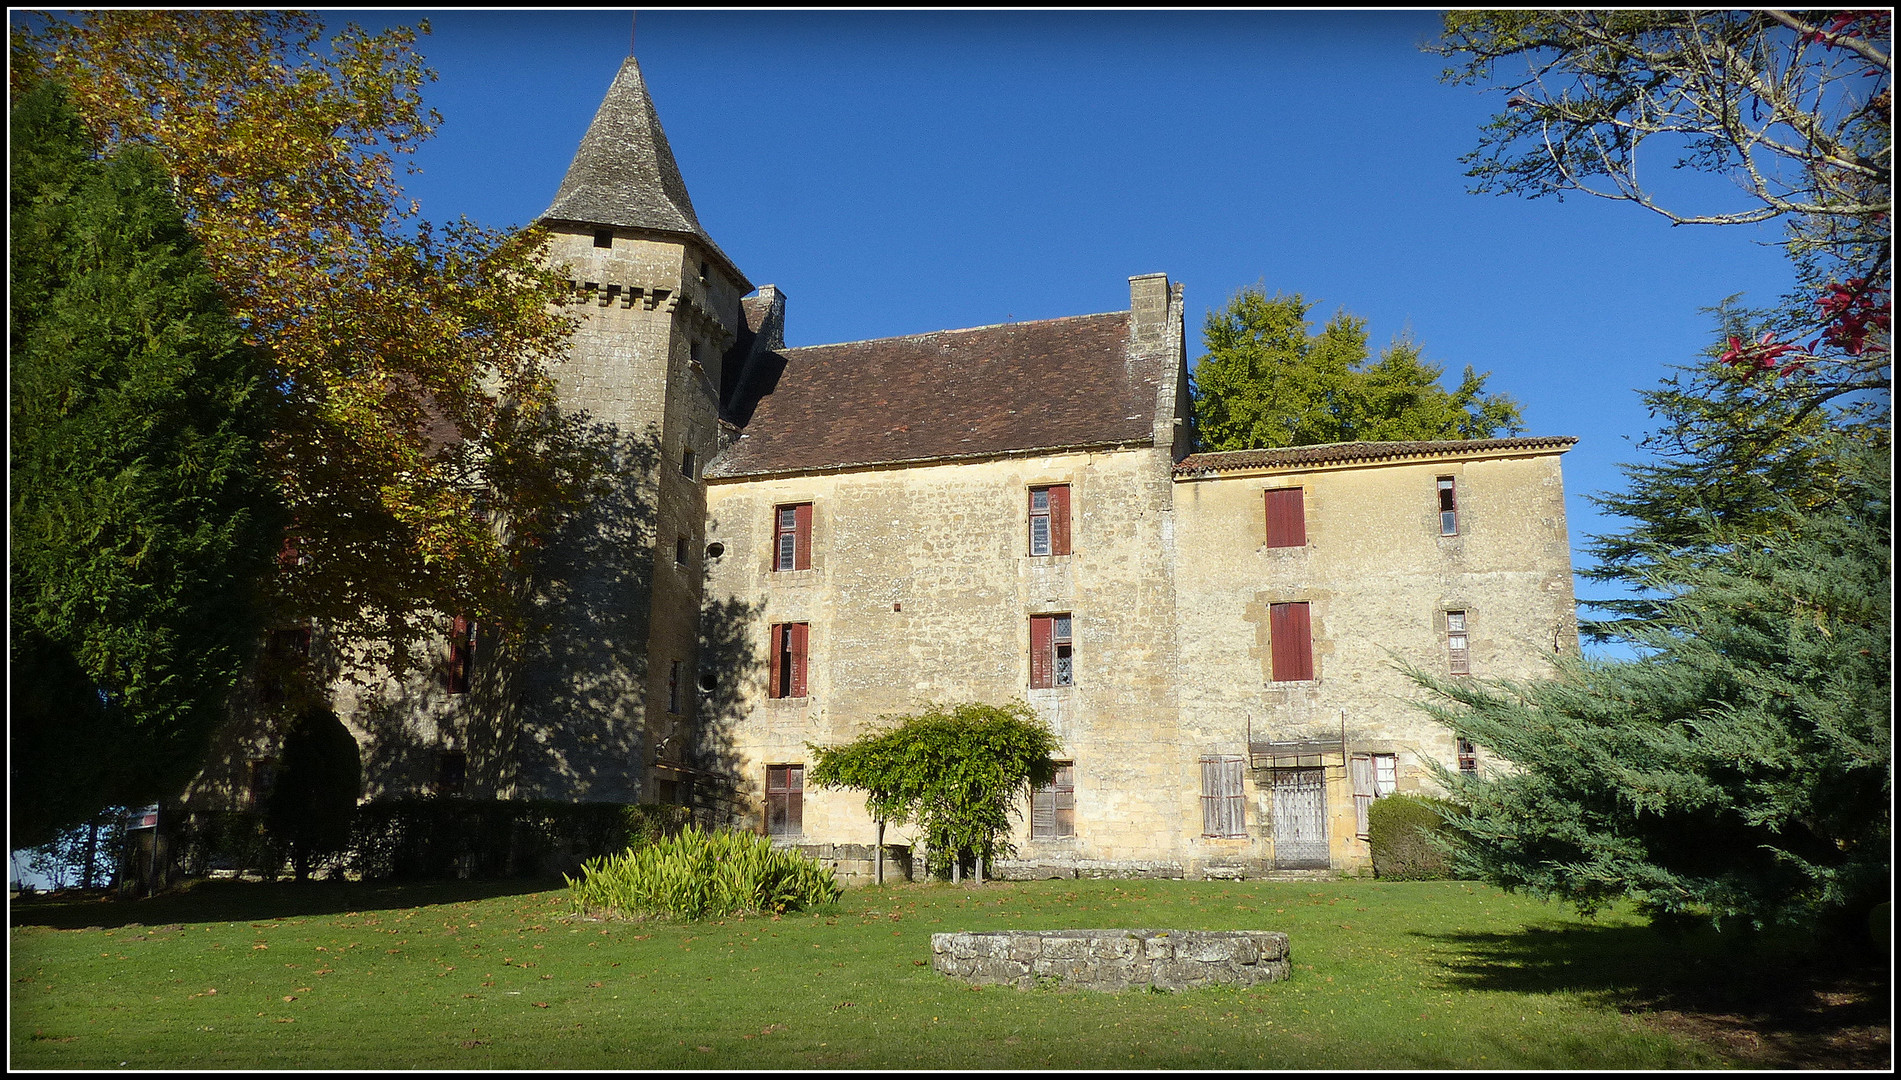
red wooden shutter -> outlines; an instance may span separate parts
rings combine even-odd
[[[1066,555],[1070,553],[1070,489],[1068,485],[1056,485],[1048,488],[1051,547],[1051,555]]]
[[[1312,679],[1311,629],[1308,602],[1270,604],[1270,638],[1272,673],[1272,681],[1304,681]]]
[[[772,624],[770,628],[769,643],[769,678],[768,697],[777,698],[781,696],[782,676],[782,651],[786,624]]]
[[[801,698],[807,696],[808,624],[791,624],[788,628],[790,639],[790,656],[792,667],[790,697]]]
[[[794,569],[802,570],[811,568],[811,542],[812,504],[799,504],[794,508],[796,528]]]
[[[1266,547],[1300,547],[1306,544],[1304,520],[1304,492],[1302,488],[1269,489],[1265,493],[1266,521]]]
[[[1053,663],[1053,616],[1031,616],[1031,669],[1030,688],[1048,688],[1052,686]]]

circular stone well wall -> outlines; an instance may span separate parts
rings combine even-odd
[[[1212,985],[1243,986],[1286,979],[1290,971],[1288,936],[1275,931],[1064,930],[933,933],[932,938],[932,968],[946,975],[979,985],[1011,984],[1023,989],[1046,985],[1112,991],[1151,987],[1172,991]]]

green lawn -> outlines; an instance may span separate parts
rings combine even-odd
[[[571,919],[564,889],[499,882],[409,886],[204,883],[187,894],[124,902],[15,904],[11,932],[11,1065],[16,1068],[1022,1068],[1690,1068],[1725,1064],[1700,1045],[1677,1041],[1617,1011],[1620,989],[1654,980],[1668,950],[1642,921],[1618,913],[1587,922],[1560,908],[1469,883],[1100,881],[855,888],[829,913],[686,924]],[[1211,989],[1172,994],[966,988],[930,970],[929,934],[954,928],[1271,928],[1291,935],[1293,978],[1248,990]]]

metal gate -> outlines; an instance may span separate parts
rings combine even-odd
[[[1273,807],[1274,863],[1278,869],[1326,869],[1330,864],[1326,820],[1326,792],[1324,770],[1319,768],[1274,769]]]

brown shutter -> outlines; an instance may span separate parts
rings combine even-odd
[[[1272,677],[1273,681],[1303,681],[1312,679],[1311,629],[1308,602],[1270,604],[1270,638]]]
[[[796,533],[794,570],[802,570],[811,568],[811,544],[812,504],[798,504],[794,509]]]
[[[1055,800],[1054,791],[1050,788],[1039,788],[1032,792],[1031,825],[1031,838],[1046,838],[1055,836]]]
[[[1351,779],[1356,816],[1357,832],[1363,838],[1369,833],[1369,807],[1375,795],[1373,760],[1367,755],[1353,755],[1349,760],[1349,774]]]
[[[1066,555],[1070,553],[1070,489],[1067,484],[1048,487],[1051,555]]]
[[[772,624],[770,628],[769,643],[769,678],[768,697],[777,698],[781,696],[782,658],[782,646],[785,624]]]
[[[1031,616],[1031,665],[1030,688],[1049,688],[1052,684],[1053,654],[1053,620],[1052,616]]]
[[[1266,528],[1266,547],[1300,547],[1306,544],[1304,520],[1304,490],[1299,488],[1265,490]]]
[[[788,628],[790,640],[790,657],[792,666],[790,697],[801,698],[807,696],[808,624],[791,624]]]

